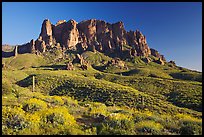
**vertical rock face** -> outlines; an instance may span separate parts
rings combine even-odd
[[[44,52],[45,52],[46,48],[45,40],[44,42],[41,38],[40,36],[35,42],[35,49],[37,49],[37,51]]]
[[[55,38],[57,43],[61,43],[62,39],[61,40],[62,32],[66,23],[66,20],[61,20],[59,21],[58,21],[56,25],[53,25],[52,29],[53,27],[53,34]]]
[[[43,38],[47,36],[51,36],[52,34],[52,27],[51,22],[47,19],[46,18],[43,22],[41,30],[41,32],[40,36],[44,37]]]
[[[151,53],[150,49],[147,44],[145,36],[140,32],[141,31],[136,30],[136,36],[138,44],[138,51],[139,55],[146,56],[150,55]]]
[[[68,21],[67,23],[65,23],[63,28],[61,38],[62,36],[62,41],[61,41],[64,46],[69,49],[70,48],[75,47],[78,42],[79,33],[77,27],[76,29],[77,22],[73,20]]]
[[[146,41],[146,39],[144,35],[138,30],[134,31],[136,32],[132,31],[127,32],[126,39],[127,37],[127,44],[132,46],[136,49],[138,57],[139,56],[147,56],[151,54],[150,48],[149,47]]]
[[[96,34],[96,20],[95,19],[91,19],[91,20],[80,22],[82,23],[79,23],[77,27],[78,27],[79,31],[83,32],[85,35],[87,39],[88,44],[92,43],[90,42],[96,40],[96,36],[95,38]]]
[[[33,39],[31,40],[29,46],[30,44],[30,51],[31,53],[35,53],[35,41]]]
[[[124,28],[124,24],[122,22],[118,22],[114,24],[112,24],[113,39],[116,40],[117,40],[118,37],[119,40],[120,41],[124,44],[126,44],[126,39],[125,38],[126,32]]]
[[[43,39],[45,41],[45,45],[46,44],[52,45],[52,26],[51,22],[47,19],[46,18],[43,22],[40,35],[42,37],[42,41]]]
[[[127,55],[129,57],[139,56],[143,56],[148,57],[146,56],[152,55],[156,57],[161,58],[161,60],[165,61],[164,56],[159,54],[155,49],[150,49],[147,43],[146,38],[139,30],[133,31],[125,31],[124,25],[121,21],[113,24],[107,23],[105,21],[93,19],[83,21],[79,23],[72,19],[66,22],[66,20],[60,20],[54,25],[47,19],[45,19],[42,24],[41,32],[38,39],[36,41],[32,40],[28,44],[24,44],[22,47],[19,47],[19,52],[27,52],[32,53],[41,52],[45,52],[47,47],[55,47],[59,48],[59,45],[63,49],[72,49],[80,51],[81,53],[87,50],[90,50],[95,52],[97,51],[105,53],[108,55],[112,55],[116,57]],[[25,48],[26,45],[29,47],[28,52]],[[126,45],[131,46],[128,50]]]
[[[127,36],[126,34],[128,45],[132,46],[133,44],[134,46],[138,45],[137,39],[136,36],[136,32],[132,31],[127,32]]]

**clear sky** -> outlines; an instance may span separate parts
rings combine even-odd
[[[45,18],[49,18],[53,25],[59,20],[67,20],[73,19],[78,22],[89,19],[100,19],[110,23],[114,23],[119,21],[123,21],[126,31],[139,29],[146,37],[149,47],[157,50],[166,57],[167,61],[171,60],[175,60],[177,65],[191,69],[202,71],[202,2],[163,2],[94,2],[67,2],[65,3],[59,2],[3,2],[2,4],[2,43],[14,45],[17,44],[23,44],[30,41],[32,39],[37,39],[40,33],[42,23]]]

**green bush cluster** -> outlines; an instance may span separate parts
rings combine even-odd
[[[185,122],[187,123],[183,123],[180,129],[180,134],[183,135],[201,135],[202,133],[202,125],[196,124],[198,123],[190,122]]]
[[[133,121],[132,118],[127,115],[122,114],[118,113],[111,113],[107,118],[105,122],[104,122],[99,126],[98,127],[97,133],[100,135],[132,135],[136,134],[135,129],[134,131],[135,126]]]

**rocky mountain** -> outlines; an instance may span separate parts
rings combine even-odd
[[[120,57],[122,56],[126,58],[134,56],[143,56],[147,57],[150,55],[160,58],[160,60],[165,61],[164,55],[160,55],[158,51],[154,49],[150,49],[147,43],[146,38],[139,30],[133,31],[127,31],[125,30],[123,22],[119,22],[112,24],[106,22],[102,20],[98,20],[94,19],[86,20],[79,23],[72,19],[68,21],[62,20],[58,21],[54,26],[49,19],[45,19],[42,24],[41,31],[40,35],[39,35],[38,39],[34,40],[33,39],[29,42],[23,45],[19,45],[17,51],[19,54],[28,53],[32,53],[39,54],[46,51],[47,49],[55,47],[64,50],[77,50],[80,54],[87,50],[94,51],[98,51],[114,57]]]

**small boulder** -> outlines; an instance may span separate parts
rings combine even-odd
[[[120,67],[118,68],[123,69],[125,66],[125,62],[121,60],[119,59],[121,58],[115,58],[110,61],[108,63],[109,67],[111,65],[116,67]]]
[[[72,62],[69,62],[66,67],[67,70],[75,70],[74,66],[73,66]]]

